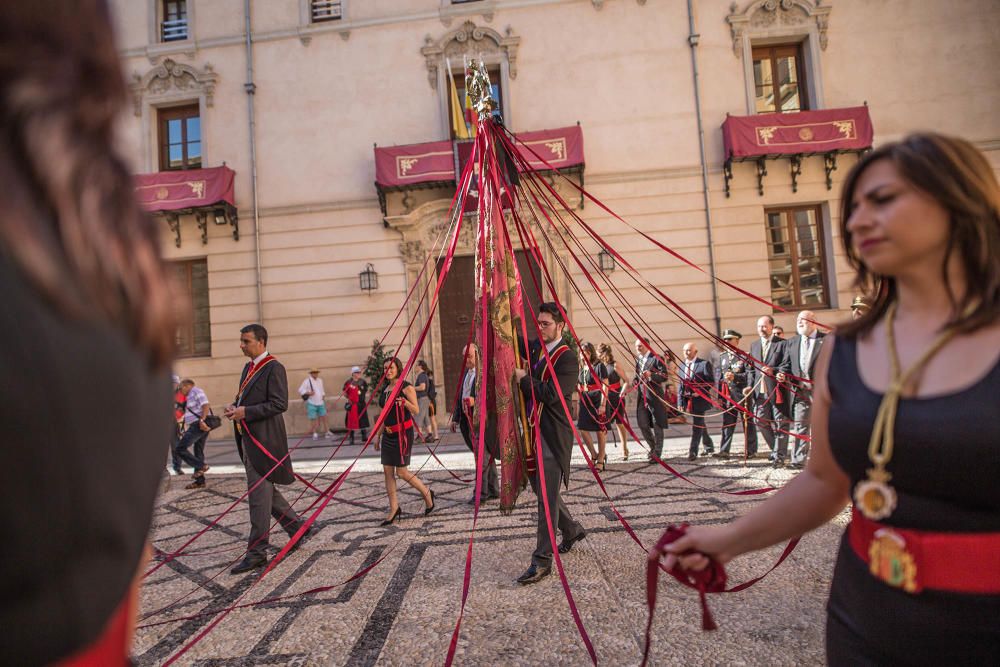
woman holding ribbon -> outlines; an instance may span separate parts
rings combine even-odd
[[[623,448],[623,459],[627,461],[629,456],[627,432],[624,424],[625,410],[621,389],[624,381],[618,372],[612,348],[608,343],[603,343],[598,346],[598,357],[606,379],[607,403],[606,416],[609,424],[613,424],[620,436]]]
[[[577,428],[599,471],[604,471],[606,461],[607,399],[605,368],[598,360],[594,345],[589,342],[583,342],[580,348],[580,368],[578,380],[578,390],[580,398]],[[597,435],[598,447],[595,455],[592,435],[595,431]]]
[[[412,446],[415,440],[413,415],[419,414],[419,407],[414,387],[402,377],[402,365],[398,358],[393,357],[385,362],[385,386],[380,395],[379,404],[386,416],[375,439],[375,450],[381,450],[381,461],[383,468],[385,485],[389,501],[389,516],[379,525],[387,526],[395,522],[401,515],[396,486],[396,477],[406,482],[420,493],[426,504],[424,514],[428,515],[435,509],[433,492],[413,473],[408,470]]]
[[[867,154],[847,176],[842,197],[841,234],[848,260],[856,270],[858,286],[875,295],[869,313],[840,327],[821,351],[815,379],[812,454],[804,471],[758,509],[725,526],[696,526],[666,548],[666,566],[697,570],[803,534],[827,522],[853,500],[851,521],[840,544],[828,606],[827,655],[829,664],[1000,664],[1000,474],[998,396],[1000,392],[1000,187],[988,160],[967,141],[931,134],[917,134]]]

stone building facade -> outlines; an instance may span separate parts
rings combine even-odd
[[[165,251],[192,292],[196,322],[184,333],[186,356],[177,363],[178,373],[195,378],[216,404],[230,399],[243,363],[238,346],[239,327],[260,320],[271,332],[270,350],[286,364],[293,389],[311,366],[319,367],[333,394],[401,309],[421,324],[431,313],[404,299],[446,218],[453,184],[390,190],[375,187],[375,148],[449,140],[452,133],[449,79],[469,57],[483,58],[498,82],[505,124],[515,133],[579,125],[584,137],[585,167],[570,176],[620,215],[699,265],[763,297],[784,299],[792,313],[774,313],[787,328],[794,328],[794,312],[807,303],[827,323],[843,318],[854,294],[839,242],[838,186],[857,155],[805,155],[727,163],[721,126],[728,116],[867,107],[876,144],[926,128],[969,138],[1000,165],[1000,69],[986,65],[1000,57],[1000,7],[991,0],[921,1],[787,0],[254,0],[113,0],[124,67],[135,103],[123,120],[122,147],[138,173],[225,165],[235,172],[235,211],[211,208],[152,218],[162,229]],[[575,199],[576,211],[639,269],[710,328],[734,328],[750,335],[763,307],[651,246],[598,208]],[[608,273],[673,347],[693,336],[686,325],[628,282],[620,268]],[[446,379],[446,359],[459,356],[444,330],[463,320],[457,296],[436,315],[423,356]],[[559,288],[579,331],[599,343],[598,329],[579,299],[597,300],[593,289],[575,272],[583,297],[571,292],[566,278]],[[387,345],[407,353],[415,340],[402,317],[388,332]],[[359,275],[370,265],[377,274],[377,290],[361,290]],[[438,393],[447,398],[455,389],[446,380]],[[471,244],[464,238],[459,254],[471,254]]]

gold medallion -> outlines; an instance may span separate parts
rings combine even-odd
[[[892,476],[883,469],[868,469],[868,479],[858,483],[854,490],[854,499],[855,505],[866,518],[875,521],[881,520],[891,515],[897,506],[897,496],[895,490],[887,483]]]

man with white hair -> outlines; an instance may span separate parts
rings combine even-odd
[[[688,342],[682,347],[683,359],[679,366],[679,377],[681,384],[679,395],[679,408],[692,416],[692,431],[688,459],[692,461],[697,459],[700,442],[704,448],[702,455],[712,455],[714,448],[714,444],[706,429],[704,414],[711,405],[711,394],[714,381],[714,373],[712,365],[709,361],[698,357],[698,350],[694,343]]]
[[[788,382],[792,404],[792,436],[795,440],[792,447],[790,465],[796,468],[804,467],[809,451],[812,380],[816,362],[825,334],[818,331],[814,312],[806,310],[799,313],[796,320],[797,335],[787,341],[785,351],[786,357],[784,365],[789,369],[791,377],[786,377],[785,373],[778,373],[777,378],[780,382]]]

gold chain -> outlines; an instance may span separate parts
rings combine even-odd
[[[899,400],[904,387],[935,353],[941,350],[944,345],[954,337],[956,330],[951,329],[940,334],[909,369],[905,373],[901,373],[894,332],[894,320],[898,303],[892,302],[889,307],[886,316],[886,331],[890,363],[890,383],[881,401],[874,425],[868,451],[869,459],[881,471],[893,456],[895,421]]]

